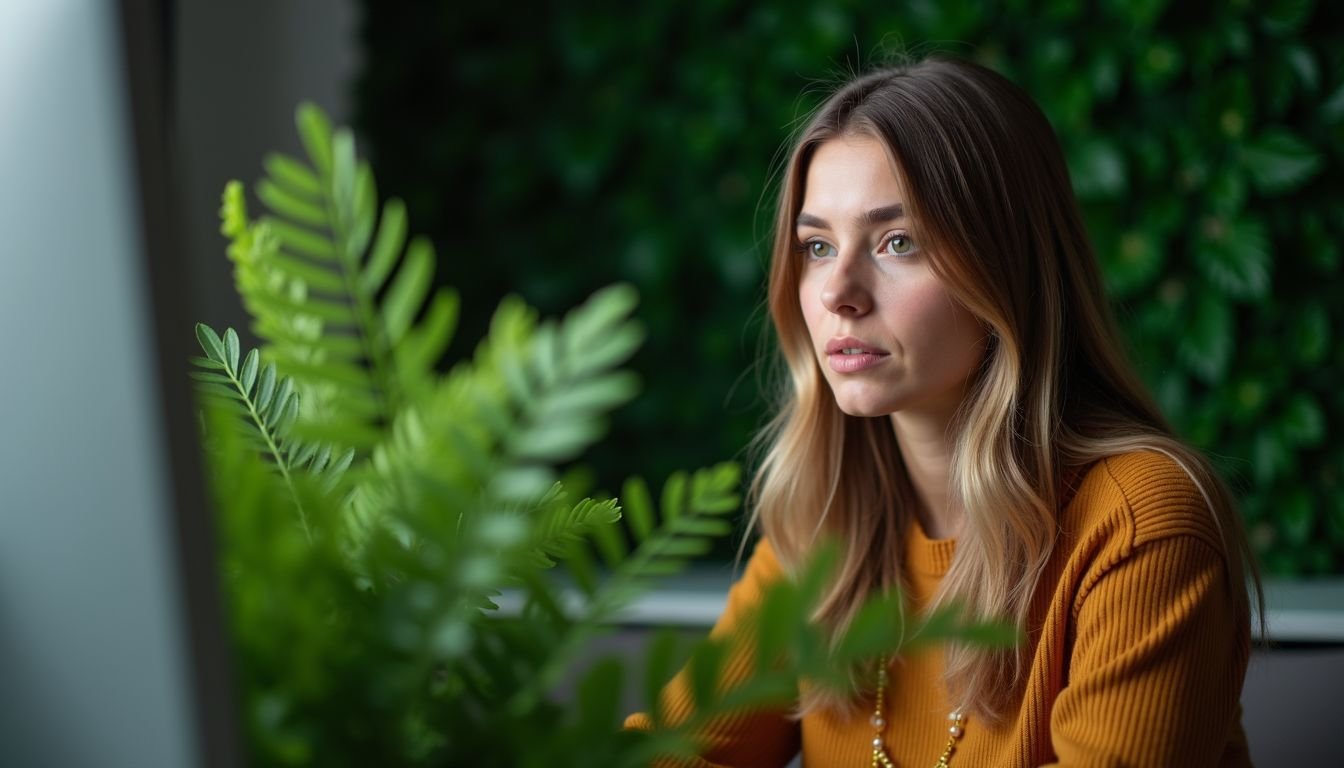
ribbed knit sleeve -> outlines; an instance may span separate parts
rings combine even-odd
[[[1226,750],[1244,750],[1244,739],[1232,731],[1239,728],[1238,704],[1248,653],[1245,622],[1240,615],[1222,552],[1209,544],[1207,537],[1181,531],[1138,543],[1126,555],[1106,568],[1077,599],[1074,643],[1067,664],[1067,685],[1060,691],[1050,719],[1050,735],[1058,766],[1190,766],[1240,764],[1246,757],[1229,755]]]
[[[800,731],[798,722],[789,718],[784,710],[751,710],[715,719],[697,734],[703,739],[700,759],[656,762],[655,766],[692,766],[696,768],[778,768],[787,764],[799,751]],[[742,618],[761,601],[765,588],[783,577],[783,572],[768,542],[762,539],[756,546],[742,576],[729,591],[725,609],[709,635],[716,638],[729,636],[737,630]],[[683,668],[661,692],[664,717],[673,725],[686,721],[694,711],[687,668]],[[754,658],[748,650],[732,656],[728,661],[719,686],[728,689],[750,677]],[[653,729],[653,722],[646,713],[635,713],[626,719],[625,728],[647,730]]]

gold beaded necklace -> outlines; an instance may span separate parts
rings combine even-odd
[[[888,659],[885,655],[880,658],[878,672],[878,682],[875,709],[871,722],[876,732],[873,741],[871,768],[894,768],[894,763],[886,752],[882,736],[886,723],[883,710],[888,679]],[[948,716],[950,723],[948,741],[934,768],[948,768],[957,743],[964,733],[965,715],[959,710],[953,710]]]

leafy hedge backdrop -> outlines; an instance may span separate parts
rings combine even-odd
[[[649,341],[633,364],[646,383],[643,396],[617,414],[611,438],[578,474],[607,489],[632,473],[654,476],[739,455],[761,418],[763,287],[773,177],[786,136],[834,79],[900,52],[946,51],[986,63],[1023,85],[1042,105],[1062,139],[1114,300],[1142,371],[1181,432],[1214,455],[1239,491],[1255,545],[1272,574],[1344,572],[1344,445],[1330,438],[1344,422],[1340,241],[1344,238],[1344,4],[1300,0],[1213,3],[1118,0],[1087,2],[807,2],[479,3],[395,4],[366,1],[356,120],[381,183],[405,198],[411,216],[436,242],[441,278],[462,289],[462,341],[480,338],[500,295],[515,291],[548,315],[564,310],[603,284],[622,279],[639,287]]]

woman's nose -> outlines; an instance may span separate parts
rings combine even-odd
[[[821,301],[824,307],[833,313],[845,315],[863,315],[871,309],[872,299],[864,273],[864,266],[859,259],[840,257],[836,261],[822,286],[821,293]]]

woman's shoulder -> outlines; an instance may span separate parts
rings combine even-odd
[[[738,584],[750,585],[754,589],[760,589],[777,580],[783,578],[785,571],[776,554],[774,546],[767,536],[761,534],[753,544],[749,545],[750,554],[738,578]]]
[[[1213,509],[1215,489],[1204,487],[1173,455],[1157,450],[1140,450],[1108,456],[1094,463],[1084,474],[1070,505],[1070,516],[1081,527],[1087,528],[1108,523],[1119,527],[1133,545],[1172,536],[1194,536],[1222,550],[1218,509]]]

